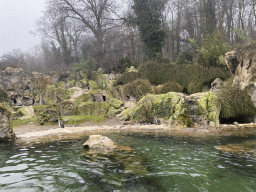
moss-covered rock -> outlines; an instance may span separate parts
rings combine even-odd
[[[122,109],[118,108],[118,109],[114,107],[110,107],[107,113],[108,116],[111,117],[116,116],[114,115],[118,114],[122,112]]]
[[[200,107],[199,109],[201,114],[206,114],[208,123],[209,122],[213,122],[216,125],[220,124],[219,123],[219,119],[221,107],[221,105],[219,101],[217,96],[213,93],[212,92],[208,92],[208,93],[204,95],[198,100],[199,106]]]
[[[187,95],[181,93],[169,92],[170,93],[157,95],[149,94],[142,98],[139,102],[137,107],[130,113],[130,110],[126,112],[129,113],[132,120],[141,121],[152,122],[155,116],[161,118],[168,119],[172,125],[179,126],[192,127],[197,124],[202,125],[206,125],[213,121],[215,125],[219,124],[220,105],[218,101],[217,96],[210,92],[206,93],[200,93],[187,96]],[[123,112],[119,117],[127,118]]]
[[[110,105],[111,106],[117,109],[118,109],[124,105],[125,104],[121,101],[117,99],[113,98],[110,98],[112,99],[108,99],[110,100],[108,101]]]
[[[79,105],[78,106],[78,114],[83,115],[106,115],[110,107],[110,104],[106,102],[97,102],[89,101],[87,102],[83,102]]]
[[[119,116],[120,121],[121,120],[125,120],[123,121],[129,120],[133,111],[131,108],[128,108],[122,112]]]
[[[74,115],[72,116],[64,116],[63,115],[62,120],[66,122],[66,124],[78,124],[83,123],[87,121],[95,122],[99,123],[105,120],[105,118],[101,116],[84,115]]]
[[[11,112],[7,109],[9,108],[6,108],[4,104],[0,103],[0,141],[6,139],[10,139],[15,137],[15,134],[13,132],[11,118]]]
[[[71,96],[74,92],[74,90],[70,90],[62,88],[57,88],[54,86],[47,86],[49,87],[45,90],[39,93],[38,94],[36,97],[36,102],[40,103],[40,100],[43,100],[44,104],[55,104],[57,101],[57,96],[63,101],[71,98]]]

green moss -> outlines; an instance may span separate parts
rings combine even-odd
[[[110,98],[112,99],[108,99],[110,100],[108,101],[110,105],[111,106],[117,109],[118,109],[125,104],[121,101],[117,99],[113,98]]]
[[[129,120],[131,115],[133,111],[131,108],[128,108],[120,114],[119,118],[122,120]]]
[[[23,125],[25,125],[32,122],[35,123],[39,122],[38,121],[37,117],[32,117],[28,119],[22,119],[24,120],[18,119],[12,121],[13,125],[13,127],[17,127]]]
[[[89,80],[89,84],[92,90],[93,89],[98,89],[99,87],[95,81],[91,80]]]
[[[38,106],[33,106],[34,112],[36,115],[40,115],[39,114],[47,109],[48,105],[42,105]]]
[[[220,113],[221,105],[219,101],[217,96],[214,93],[210,92],[203,96],[198,100],[199,106],[199,112],[207,115],[207,119],[209,122],[211,121],[215,123],[215,125],[218,125],[219,123],[219,117]]]
[[[78,115],[74,116],[65,116],[61,118],[67,123],[65,124],[78,124],[83,123],[87,121],[90,121],[99,123],[106,120],[107,119],[101,116],[84,115],[83,115]]]
[[[114,115],[118,114],[122,112],[122,109],[119,108],[119,109],[112,107],[110,107],[107,113],[108,116],[111,117],[116,116]]]
[[[13,114],[10,116],[15,117],[20,117],[26,115],[27,113],[25,109],[26,108],[21,107],[23,108],[20,108],[16,111],[11,113]]]
[[[184,103],[184,99],[177,94],[178,93],[171,92],[166,94],[156,95],[149,94],[144,97],[139,101],[138,106],[134,110],[131,115],[131,119],[136,120],[142,121],[146,121],[154,116],[157,116],[163,118],[168,119],[172,122],[177,119],[178,115],[184,113],[185,109]]]
[[[79,104],[83,102],[92,101],[93,99],[93,97],[91,93],[93,92],[89,92],[88,94],[84,93],[75,99],[74,103],[77,104]]]
[[[98,116],[107,114],[108,111],[110,107],[110,104],[106,102],[99,102],[87,101],[89,102],[84,102],[79,105],[78,106],[78,114],[83,115],[94,115]]]
[[[58,96],[61,100],[65,100],[70,99],[72,94],[74,94],[74,90],[70,90],[61,88],[57,88],[50,86],[46,89],[46,90],[40,93],[39,93],[46,104],[53,104],[57,102],[57,100],[56,96]],[[38,95],[37,97],[39,98],[40,96]]]

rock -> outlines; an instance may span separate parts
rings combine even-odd
[[[216,78],[211,84],[211,89],[216,95],[217,91],[218,91],[222,88],[224,83],[220,78]]]
[[[131,120],[142,121],[150,123],[155,115],[160,118],[168,119],[171,124],[175,126],[179,126],[192,127],[196,125],[207,125],[211,122],[218,126],[219,122],[220,106],[217,97],[214,93],[210,92],[202,93],[198,93],[190,95],[182,94],[183,93],[168,92],[170,93],[157,95],[149,94],[141,99],[138,104],[138,106],[130,113],[130,109],[120,114],[120,118],[126,118],[126,114],[130,114]]]
[[[8,98],[6,98],[7,94],[4,90],[0,89],[0,140],[9,139],[11,139],[15,137],[15,134],[13,132],[11,118],[11,113],[8,108],[10,107],[9,105]]]
[[[229,68],[231,73],[234,74],[238,65],[239,65],[239,61],[237,56],[237,52],[235,51],[229,51],[231,52],[227,52],[225,55],[226,64],[228,68]]]
[[[113,150],[118,149],[118,147],[117,143],[113,142],[112,140],[105,136],[99,135],[90,135],[88,140],[83,144],[83,147],[89,149],[94,149],[109,150]]]
[[[252,44],[251,45],[245,46],[240,49],[226,53],[226,59],[227,63],[233,74],[235,74],[234,77],[233,84],[238,84],[241,89],[243,90],[245,89],[252,100],[255,106],[256,106],[256,74],[255,76],[256,68],[256,55],[255,46],[256,45]]]

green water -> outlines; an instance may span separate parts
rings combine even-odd
[[[0,191],[7,191],[22,192],[37,191],[112,191],[116,192],[121,191],[204,191],[256,191],[256,158],[246,155],[234,155],[227,153],[223,153],[215,149],[213,146],[249,140],[256,140],[255,136],[243,138],[236,137],[232,138],[227,137],[223,138],[197,138],[174,136],[168,134],[162,135],[158,133],[151,134],[127,133],[119,133],[117,134],[105,134],[109,137],[121,145],[129,146],[135,149],[134,151],[127,151],[111,153],[83,153],[82,143],[89,137],[86,137],[75,140],[68,140],[42,144],[38,143],[32,145],[18,143],[0,144]]]

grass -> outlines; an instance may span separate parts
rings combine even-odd
[[[32,118],[21,120],[22,119],[17,119],[12,121],[13,125],[13,127],[17,127],[23,125],[25,125],[31,122],[38,123],[38,121],[37,117],[30,117]]]
[[[66,121],[66,124],[78,124],[83,123],[87,121],[98,123],[100,123],[106,120],[107,119],[101,116],[85,115],[75,115],[73,116],[64,116],[62,117],[63,121]]]

